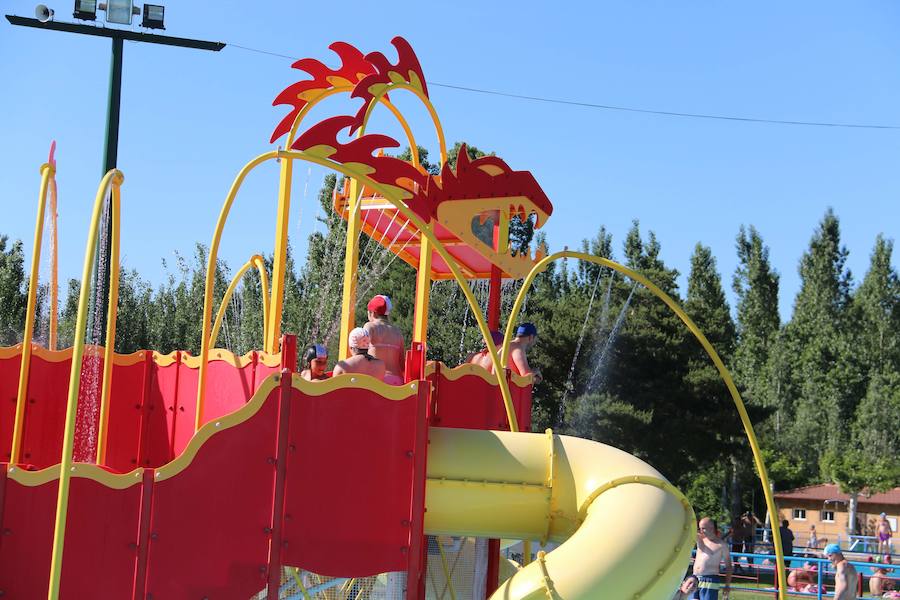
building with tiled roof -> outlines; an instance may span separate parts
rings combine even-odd
[[[802,540],[807,540],[811,525],[815,526],[819,539],[827,538],[831,541],[836,541],[837,537],[847,538],[849,495],[840,491],[838,485],[829,483],[808,486],[775,493],[775,497],[781,518],[788,520],[790,529]],[[857,533],[864,535],[874,535],[875,525],[883,511],[894,529],[894,540],[895,549],[900,540],[900,536],[897,532],[900,519],[900,487],[881,493],[868,494],[864,492],[859,494],[857,513],[858,524]]]

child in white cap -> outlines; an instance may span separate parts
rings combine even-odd
[[[384,381],[385,371],[385,362],[368,354],[370,340],[368,332],[362,328],[354,328],[348,336],[348,343],[352,355],[348,358],[337,363],[333,371],[334,376],[352,373],[368,375]]]

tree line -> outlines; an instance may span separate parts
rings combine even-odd
[[[730,307],[712,250],[698,242],[691,258],[686,290],[678,289],[678,271],[663,263],[658,239],[635,222],[618,250],[606,228],[581,244],[583,252],[616,260],[644,275],[680,303],[713,344],[733,374],[746,403],[777,490],[829,480],[854,495],[900,485],[900,282],[892,263],[893,242],[880,235],[874,241],[868,269],[858,282],[848,270],[838,217],[829,209],[815,227],[798,267],[801,283],[789,321],[782,322],[778,309],[780,275],[771,266],[768,247],[755,227],[741,227],[735,238],[738,268],[730,277],[737,305]],[[537,323],[540,339],[528,359],[543,371],[544,381],[534,389],[533,427],[597,440],[620,448],[649,462],[687,493],[698,512],[722,519],[750,507],[763,509],[749,448],[731,397],[709,358],[678,317],[642,286],[595,264],[567,260],[555,263],[537,277],[520,319]],[[207,249],[198,243],[192,257],[177,256],[164,281],[156,287],[132,269],[122,269],[115,349],[124,353],[142,349],[199,351]],[[346,226],[330,207],[337,178],[330,174],[319,193],[320,217],[302,264],[289,255],[282,330],[298,334],[301,342],[324,342],[336,357]],[[395,323],[411,336],[415,286],[415,270],[366,236],[361,241],[357,322],[365,321],[365,303],[372,294],[386,293],[393,299]],[[455,282],[434,282],[431,295],[428,357],[453,365],[482,344],[474,319]],[[262,346],[262,301],[260,277],[253,268],[246,273],[227,308],[218,346],[242,353]],[[27,281],[22,244],[0,235],[0,346],[20,342],[25,314]],[[61,347],[72,343],[79,281],[70,280],[60,312]],[[519,251],[533,241],[552,245],[525,220],[511,226],[511,245]],[[236,268],[219,261],[214,293],[218,305]],[[520,282],[506,282],[502,295],[503,324]],[[474,281],[470,286],[484,309],[487,303],[487,283]],[[420,149],[423,167],[436,172],[424,149]],[[472,159],[484,154],[470,146]],[[46,289],[38,297],[46,304]]]

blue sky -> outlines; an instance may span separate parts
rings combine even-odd
[[[414,46],[428,81],[530,95],[660,110],[794,120],[900,125],[900,4],[893,2],[707,2],[549,3],[544,2],[354,3],[191,2],[172,0],[166,4],[166,32],[335,63],[326,45],[338,39],[394,57],[389,39],[402,34]],[[876,234],[896,238],[900,221],[900,131],[755,124],[606,111],[463,92],[434,86],[429,89],[450,142],[461,140],[498,153],[514,168],[531,170],[556,206],[546,230],[552,250],[575,245],[604,225],[613,233],[617,255],[633,218],[658,235],[664,260],[686,275],[695,243],[711,245],[727,288],[736,264],[734,239],[741,224],[755,224],[771,249],[771,259],[782,277],[781,311],[787,318],[799,285],[796,266],[819,219],[830,205],[838,214],[856,281],[864,274]],[[126,42],[119,168],[123,170],[123,256],[126,263],[157,284],[166,276],[161,259],[191,253],[195,241],[208,243],[222,202],[234,175],[247,160],[271,148],[267,139],[287,108],[270,106],[274,96],[299,76],[288,60],[229,47],[218,54]],[[110,42],[104,39],[15,27],[0,22],[0,231],[31,245],[40,166],[52,138],[58,142],[62,277],[79,275],[90,208],[101,172]],[[254,252],[271,252],[277,175],[274,166],[254,172],[241,193],[226,232],[222,255],[234,268]],[[322,168],[296,168],[292,236],[301,251],[312,226]],[[422,108],[399,99],[423,145],[434,150],[436,144]],[[3,12],[31,16],[34,2],[4,1]],[[71,21],[71,2],[50,2],[58,20]],[[370,129],[401,137],[388,120],[376,119]],[[350,112],[351,105],[337,102],[315,114]]]

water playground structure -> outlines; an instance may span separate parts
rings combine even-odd
[[[497,156],[470,160],[464,148],[451,169],[444,135],[418,59],[406,40],[395,37],[396,63],[378,51],[366,54],[345,43],[331,44],[341,64],[335,69],[311,58],[292,65],[306,76],[283,91],[273,103],[291,107],[270,140],[285,138],[284,148],[259,154],[239,171],[225,199],[209,248],[200,356],[144,350],[124,355],[115,352],[122,172],[112,169],[99,184],[88,236],[73,348],[57,349],[54,307],[47,344],[34,342],[37,279],[47,205],[55,203],[55,161],[43,165],[23,344],[0,349],[0,596],[17,599],[55,598],[138,599],[355,598],[633,599],[668,600],[682,578],[695,542],[695,515],[687,499],[651,466],[620,450],[596,442],[552,433],[530,433],[532,380],[504,370],[515,323],[532,280],[555,259],[570,258],[596,262],[641,283],[676,312],[706,350],[729,387],[750,441],[770,515],[776,514],[754,434],[735,385],[712,346],[678,305],[643,276],[612,261],[575,252],[513,254],[508,243],[510,219],[532,217],[540,228],[554,209],[531,172],[514,170]],[[364,233],[416,269],[415,314],[403,385],[392,386],[364,375],[344,375],[321,382],[306,381],[297,374],[297,339],[281,332],[293,167],[302,160],[343,174],[346,184],[335,192],[333,209],[348,223],[340,321],[341,356],[347,356],[347,334],[354,325],[360,238]],[[222,231],[247,174],[267,161],[278,161],[277,219],[271,280],[259,255],[252,257],[238,272],[215,311],[213,285]],[[470,364],[452,368],[425,359],[431,281],[455,279],[476,319],[497,374]],[[225,307],[245,270],[259,269],[265,305],[263,347],[240,357],[215,346]],[[389,96],[409,93],[419,99],[432,119],[440,148],[441,171],[432,177],[421,166],[411,126]],[[98,253],[98,231],[105,202],[112,213],[107,313],[100,315],[88,292]],[[386,107],[404,131],[413,156],[407,162],[382,152],[401,145],[391,137],[366,131],[371,114]],[[525,279],[508,318],[502,346],[495,346],[488,331],[500,328],[499,288],[502,280]],[[332,116],[307,126],[305,119],[313,107],[339,93],[361,102],[356,114]],[[499,539],[526,541],[525,564],[516,570],[500,558]],[[471,280],[490,280],[490,302],[485,316],[467,284]],[[465,569],[447,564],[451,545],[475,556]],[[105,347],[83,343],[89,327],[105,329]],[[560,544],[531,558],[530,542]]]

